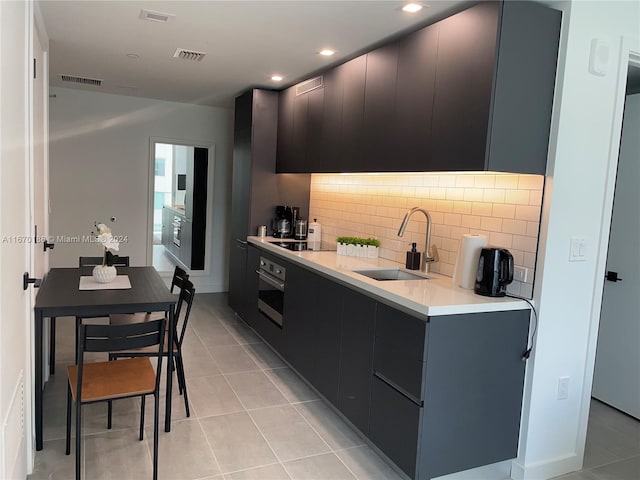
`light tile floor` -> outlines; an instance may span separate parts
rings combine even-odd
[[[172,410],[172,430],[169,434],[160,429],[160,478],[187,480],[236,480],[301,479],[317,480],[360,479],[400,480],[400,476],[372,450],[360,436],[348,426],[229,309],[226,294],[197,294],[183,350],[192,417],[186,418],[182,397],[174,390]],[[83,412],[83,478],[88,480],[107,479],[146,479],[151,477],[153,400],[148,401],[145,418],[146,434],[144,442],[136,440],[140,401],[131,399],[114,402],[113,429],[106,430],[106,404],[85,406]],[[74,455],[64,455],[66,411],[66,365],[73,362],[73,318],[58,318],[56,373],[45,387],[44,449],[36,455],[35,470],[30,480],[74,478]],[[164,412],[164,396],[161,394],[160,411]]]
[[[640,480],[640,421],[616,410],[596,400],[592,400],[590,411],[583,470],[555,478],[558,480]]]
[[[264,480],[275,479],[344,480],[348,479],[399,480],[399,476],[339,417],[247,327],[228,308],[226,294],[197,294],[184,347],[185,364],[192,417],[186,418],[182,399],[175,390],[173,397],[172,432],[160,432],[160,478],[187,480]],[[124,400],[114,403],[113,430],[106,430],[106,405],[98,404],[84,407],[83,444],[83,478],[90,480],[107,479],[146,479],[151,477],[152,425],[153,401],[147,402],[145,421],[147,432],[144,442],[137,441],[138,400]],[[558,478],[564,480],[640,480],[640,423],[594,400],[592,404],[585,459],[585,470]],[[66,384],[65,366],[73,361],[73,318],[58,320],[56,375],[51,378],[45,389],[45,408],[44,451],[37,452],[35,470],[30,480],[74,478],[74,456],[64,455]],[[159,405],[164,413],[164,396]]]

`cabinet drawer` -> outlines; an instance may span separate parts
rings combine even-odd
[[[411,478],[415,478],[419,427],[420,422],[421,408],[375,376],[372,385],[370,428],[370,437],[374,444],[379,448],[399,467]]]
[[[425,355],[425,344],[427,332],[427,325],[426,321],[403,313],[378,302],[376,316],[376,326],[374,350],[374,370],[413,397],[419,402],[422,398],[422,386]]]

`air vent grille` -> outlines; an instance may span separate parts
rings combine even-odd
[[[296,85],[296,96],[306,93],[317,88],[323,87],[323,76],[319,76],[301,83]]]
[[[195,61],[201,61],[206,55],[206,53],[197,51],[184,49],[180,48],[177,48],[173,56],[174,58],[178,58],[186,60]]]
[[[101,86],[103,80],[99,79],[95,79],[75,76],[62,74],[60,77],[63,82],[68,82],[78,84],[96,86]]]
[[[145,20],[163,23],[167,23],[173,20],[175,15],[146,9],[142,9],[139,18]]]

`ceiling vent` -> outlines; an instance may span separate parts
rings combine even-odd
[[[206,55],[206,53],[197,51],[184,49],[180,48],[177,48],[173,56],[174,58],[178,58],[186,60],[195,61],[201,61]]]
[[[301,83],[296,85],[296,96],[306,93],[310,91],[318,88],[323,87],[323,76],[319,76]]]
[[[75,83],[76,84],[95,86],[100,87],[103,81],[103,80],[99,79],[95,79],[62,74],[60,77],[63,82]]]
[[[139,18],[145,20],[163,23],[167,23],[171,21],[175,18],[175,15],[161,12],[144,9],[142,9]]]

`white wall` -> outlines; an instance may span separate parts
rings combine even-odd
[[[110,225],[115,235],[128,235],[129,242],[121,247],[121,254],[130,256],[132,265],[145,265],[147,256],[147,221],[149,177],[149,137],[191,141],[200,144],[215,144],[215,159],[213,192],[213,211],[208,219],[213,238],[208,247],[210,257],[209,276],[199,276],[196,271],[192,276],[198,291],[225,291],[227,283],[227,257],[226,253],[232,146],[232,110],[61,88],[51,88],[55,98],[50,98],[50,192],[51,204],[50,235],[78,236],[89,235],[92,230],[94,219],[106,222],[113,216],[117,217],[116,223]],[[57,242],[51,258],[51,266],[75,266],[79,255],[97,256],[101,253],[96,245]]]
[[[639,49],[640,10],[638,2],[577,1],[570,3],[545,2],[565,9],[548,171],[547,188],[544,201],[536,284],[534,296],[539,309],[539,324],[533,357],[529,361],[519,456],[514,465],[513,478],[542,479],[580,468],[582,461],[586,420],[588,412],[604,267],[612,199],[610,153],[617,150],[615,143],[621,113],[614,108],[624,94],[618,78],[622,34],[633,37],[634,48]],[[588,72],[590,45],[593,38],[607,40],[611,50],[607,76],[594,76]],[[585,262],[568,262],[570,237],[583,237],[587,243],[587,257]],[[557,400],[558,379],[561,375],[570,377],[568,400]],[[626,67],[628,56],[621,61]]]

